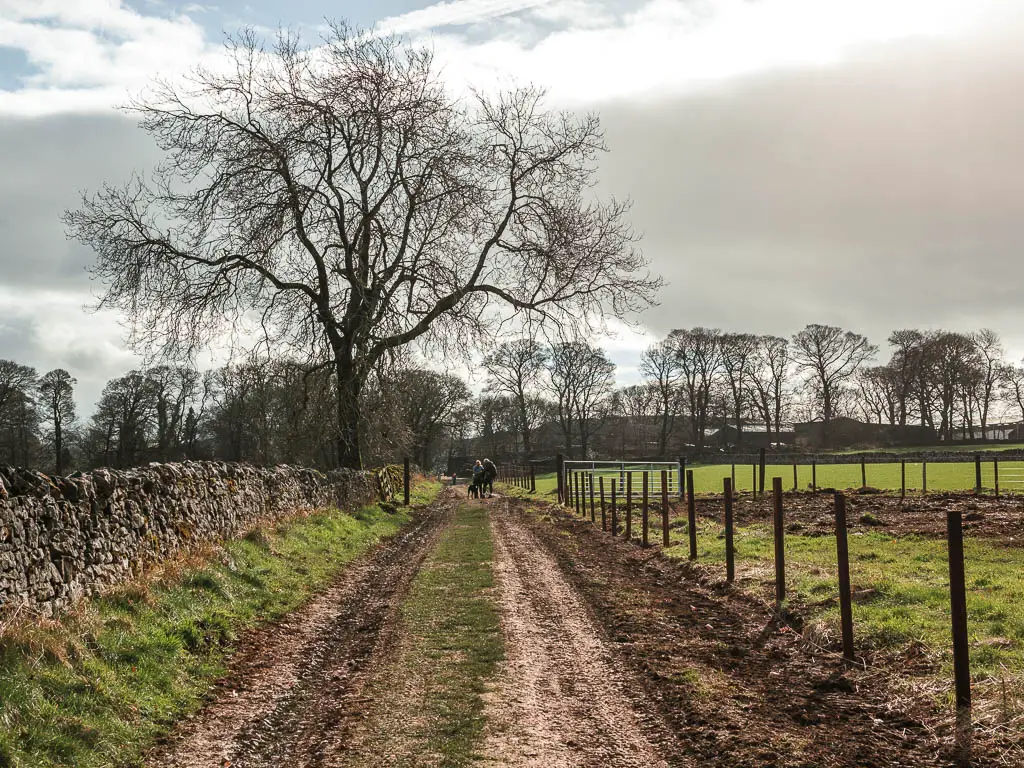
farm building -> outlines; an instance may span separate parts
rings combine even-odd
[[[837,417],[827,424],[820,419],[808,422],[794,423],[795,444],[802,448],[839,448],[863,446],[893,447],[904,446],[921,446],[934,445],[937,441],[936,431],[928,426],[912,425],[905,426],[867,423],[846,417]]]

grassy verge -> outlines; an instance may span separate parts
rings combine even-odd
[[[327,511],[283,522],[227,544],[214,558],[183,564],[179,571],[144,584],[131,584],[86,605],[59,623],[22,622],[5,627],[0,639],[0,768],[66,766],[90,767],[139,765],[142,753],[181,716],[198,708],[211,682],[223,674],[235,640],[242,631],[290,612],[331,581],[342,567],[382,537],[395,533],[409,518],[404,510],[388,512],[375,504],[354,514]],[[414,501],[429,502],[440,488],[435,482],[417,485]]]
[[[855,533],[849,537],[856,642],[860,650],[874,649],[910,655],[922,650],[935,660],[944,676],[951,668],[948,568],[945,541],[911,536],[895,538],[876,532]],[[1003,547],[990,541],[967,538],[965,545],[972,675],[978,680],[1024,674],[1024,549]],[[839,622],[835,540],[832,536],[805,536],[786,534],[787,591],[790,603],[800,605],[812,624],[831,638],[837,638]],[[772,531],[767,524],[738,528],[735,535],[737,578],[741,584],[771,598],[774,593],[774,561]],[[704,523],[698,534],[698,562],[724,570],[724,544],[720,527]],[[684,526],[673,531],[673,546],[666,553],[684,559],[688,552]]]
[[[400,612],[404,635],[395,662],[373,688],[372,697],[376,703],[368,727],[370,742],[360,765],[379,765],[386,755],[388,765],[443,765],[449,768],[475,763],[484,724],[484,692],[504,654],[498,609],[493,596],[494,578],[492,570],[493,545],[485,509],[480,504],[460,504],[454,519],[416,577]]]

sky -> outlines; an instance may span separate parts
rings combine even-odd
[[[269,34],[283,24],[315,44],[326,17],[400,34],[411,43],[430,45],[453,92],[533,84],[547,88],[549,106],[600,114],[609,149],[600,164],[598,192],[633,199],[631,218],[653,269],[667,279],[660,301],[607,343],[623,383],[634,383],[640,351],[673,328],[700,326],[788,336],[810,322],[853,329],[881,345],[894,328],[994,329],[1002,335],[1011,359],[1024,355],[1021,295],[1024,287],[1024,16],[1018,0],[445,0],[291,0],[213,0],[0,0],[0,356],[45,370],[65,366],[77,379],[80,410],[88,415],[105,382],[137,365],[140,358],[125,346],[118,316],[86,309],[103,289],[88,278],[91,251],[66,239],[59,216],[86,192],[153,166],[161,157],[146,135],[116,108],[157,76],[173,76],[200,62],[216,60],[225,35],[247,25]]]

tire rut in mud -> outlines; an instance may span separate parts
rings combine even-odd
[[[445,524],[451,519],[452,502],[443,498],[421,513],[411,525],[347,567],[336,583],[326,592],[278,624],[258,633],[233,661],[228,677],[217,687],[217,699],[180,728],[167,745],[149,758],[146,765],[191,768],[229,765],[233,768],[267,768],[335,765],[347,733],[366,708],[360,692],[389,649],[396,611],[402,597]]]
[[[488,733],[484,743],[485,765],[548,768],[634,768],[648,768],[669,766],[654,743],[670,741],[662,720],[629,692],[640,688],[617,665],[600,628],[592,621],[582,598],[564,576],[558,564],[505,501],[492,506],[492,525],[495,544],[495,568],[499,589],[507,657],[495,692],[490,695]],[[681,756],[674,764],[689,765]]]

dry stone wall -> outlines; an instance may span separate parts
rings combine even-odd
[[[242,535],[257,525],[303,509],[333,506],[348,510],[377,499],[381,485],[375,473],[340,470],[326,475],[313,470],[284,466],[265,468],[222,462],[180,462],[120,471],[104,469],[59,478],[27,470],[0,466],[0,615],[23,605],[49,616],[88,596],[138,575],[147,565],[190,549]]]

